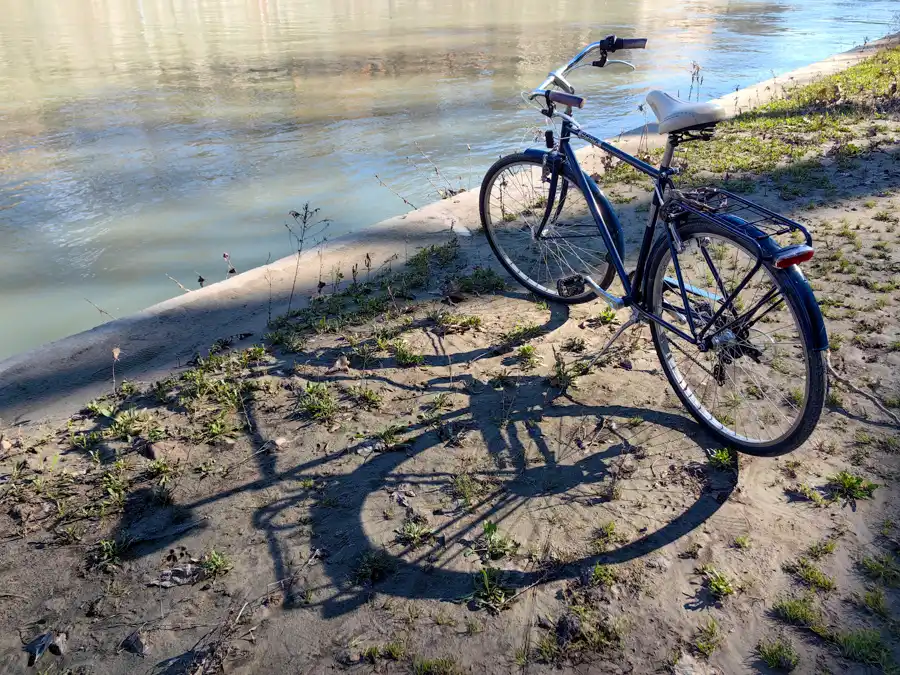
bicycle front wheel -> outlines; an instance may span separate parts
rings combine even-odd
[[[570,304],[585,302],[595,298],[594,292],[579,280],[588,275],[601,286],[607,288],[613,280],[615,269],[610,263],[605,242],[569,167],[565,165],[555,195],[550,196],[550,180],[539,158],[520,153],[501,158],[490,168],[482,183],[480,199],[481,220],[490,246],[502,264],[516,280],[535,294],[549,300]],[[552,199],[549,218],[546,218],[548,202]]]
[[[704,345],[695,345],[658,323],[651,324],[652,337],[664,371],[679,398],[695,418],[732,449],[755,455],[774,456],[794,450],[808,438],[820,418],[826,390],[825,353],[814,349],[805,324],[798,319],[805,310],[783,271],[759,262],[749,243],[730,231],[710,223],[694,221],[681,226],[678,231],[685,249],[676,256],[686,293],[682,295],[677,279],[678,273],[667,240],[659,241],[649,261],[649,304],[653,313],[689,334],[690,321],[698,333],[706,329]]]

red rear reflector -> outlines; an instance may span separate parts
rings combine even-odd
[[[776,256],[774,262],[774,266],[779,269],[785,269],[791,266],[805,262],[813,258],[815,252],[811,247],[805,246],[799,246],[786,249]]]

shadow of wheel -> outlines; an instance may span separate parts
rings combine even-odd
[[[583,568],[596,562],[621,563],[643,556],[683,537],[710,518],[729,497],[736,483],[736,474],[711,470],[705,460],[707,447],[718,447],[687,415],[623,406],[556,405],[542,411],[543,424],[534,423],[532,405],[513,406],[503,427],[498,427],[488,411],[499,409],[483,399],[470,407],[472,419],[464,420],[465,409],[442,416],[440,426],[465,425],[481,435],[491,467],[462,469],[475,453],[470,445],[450,447],[437,429],[421,424],[406,451],[376,454],[348,475],[331,480],[329,489],[341,494],[339,511],[319,502],[312,509],[312,549],[319,549],[332,590],[329,598],[317,602],[326,617],[353,611],[375,592],[400,598],[456,600],[472,595],[474,574],[486,563],[503,571],[504,584],[514,589],[553,579],[577,576]],[[518,555],[483,563],[470,549],[487,521],[495,522],[503,533],[521,544]],[[297,496],[290,495],[259,510],[256,526],[278,538],[280,531],[292,528],[292,523],[279,524],[280,514]],[[354,566],[366,551],[383,551],[384,574],[373,585],[356,583]],[[398,533],[405,519],[426,523],[430,532],[418,547],[400,543]],[[616,535],[598,545],[595,534],[610,522],[616,523]],[[468,500],[460,498],[458,480],[467,475],[473,491]],[[433,381],[427,388],[436,394],[452,383]],[[549,573],[547,565],[532,565],[532,559],[555,560]],[[285,605],[297,602],[295,595],[286,594]],[[504,393],[491,390],[487,397],[503,398]],[[273,558],[283,555],[273,547]]]

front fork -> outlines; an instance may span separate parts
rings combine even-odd
[[[542,220],[534,234],[535,239],[540,239],[553,214],[562,166],[563,158],[556,150],[552,150],[544,156],[541,181],[545,182],[549,173],[549,190]],[[564,203],[568,187],[568,183],[564,179],[560,197],[560,202],[552,219],[555,223],[558,218]]]

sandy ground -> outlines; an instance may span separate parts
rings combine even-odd
[[[359,273],[360,293],[327,288],[309,311],[283,318],[286,300],[280,295],[269,329],[266,276],[239,278],[74,340],[85,351],[66,355],[67,370],[49,384],[31,355],[6,370],[4,402],[30,421],[5,427],[0,445],[0,672],[28,672],[26,646],[49,634],[36,668],[49,673],[715,673],[771,672],[758,648],[773,641],[799,673],[897,672],[898,652],[897,412],[900,405],[898,206],[900,118],[891,98],[851,102],[872,112],[822,126],[834,136],[794,135],[803,153],[764,169],[728,173],[753,199],[803,220],[820,244],[819,254],[805,269],[828,316],[836,373],[826,412],[811,440],[789,457],[722,462],[718,445],[684,412],[662,375],[646,327],[635,328],[604,363],[563,383],[580,359],[600,349],[625,313],[613,320],[595,303],[569,308],[546,304],[501,280],[466,196],[432,213],[434,247],[420,252],[402,236],[383,240],[380,259],[399,254],[390,271]],[[650,195],[642,184],[613,173],[600,180],[619,205],[629,240],[640,231]],[[832,478],[840,472],[878,485],[852,498],[839,493]],[[761,134],[738,121],[722,130],[726,150]],[[713,160],[697,150],[684,155],[696,169]],[[111,350],[122,345],[114,396]],[[142,339],[148,352],[141,366],[125,360],[138,352]],[[136,382],[142,369],[160,370],[159,380]],[[685,179],[727,177],[701,168]],[[186,343],[184,322],[194,321],[199,332]],[[827,108],[808,111],[808,120],[836,113]],[[533,360],[516,351],[522,343],[534,346]],[[334,251],[346,272],[356,260]],[[28,404],[17,409],[13,386]],[[66,405],[81,412],[57,417]]]

